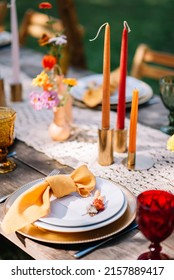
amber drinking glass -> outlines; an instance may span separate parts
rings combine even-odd
[[[164,76],[159,80],[160,88],[160,96],[162,101],[164,105],[169,111],[168,120],[169,118],[169,123],[167,126],[163,126],[159,129],[162,131],[167,134],[172,135],[174,134],[174,76]]]
[[[149,248],[149,252],[145,252],[138,257],[138,259],[143,260],[166,260],[170,257],[161,252],[162,246],[161,248],[160,243],[164,240],[173,232],[174,228],[174,195],[168,192],[160,190],[150,190],[142,193],[138,196],[137,201],[137,212],[136,219],[139,228],[146,238],[151,241]]]
[[[16,112],[11,108],[7,107],[0,107],[0,173],[6,173],[11,171],[15,169],[16,165],[13,161],[7,158],[8,151],[8,147],[13,144],[14,138],[14,125],[16,116]]]

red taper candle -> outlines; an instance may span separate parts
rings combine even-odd
[[[118,96],[117,115],[117,121],[116,128],[119,129],[124,129],[125,125],[125,113],[126,107],[125,109],[126,97],[126,83],[127,67],[128,49],[128,32],[130,32],[130,29],[126,21],[124,21],[124,26],[122,34],[121,50],[120,59],[120,75],[118,92]]]

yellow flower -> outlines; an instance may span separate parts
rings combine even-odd
[[[167,149],[171,151],[174,151],[174,135],[173,135],[168,139],[167,144]]]
[[[39,75],[35,76],[37,77],[33,79],[32,84],[35,86],[37,86],[41,87],[45,85],[46,84],[48,84],[49,77],[43,70]]]
[[[67,79],[63,79],[63,83],[64,83],[71,87],[77,85],[77,83],[76,79],[70,78],[65,78]]]

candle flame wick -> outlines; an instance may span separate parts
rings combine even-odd
[[[100,32],[103,27],[104,26],[108,24],[106,21],[105,23],[100,26],[95,37],[93,39],[89,39],[89,41],[93,41],[96,40]]]
[[[125,26],[128,30],[128,33],[132,31],[131,30],[127,22],[128,21],[124,21],[124,28]]]

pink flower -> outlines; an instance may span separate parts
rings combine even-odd
[[[44,108],[48,109],[52,108],[56,106],[60,103],[60,99],[58,97],[57,92],[51,91],[52,92],[46,91],[42,91],[44,92],[31,92],[30,97],[30,101],[35,110],[40,110]]]
[[[43,108],[43,104],[41,96],[41,94],[37,92],[35,92],[34,91],[30,93],[30,102],[35,110],[41,110]]]

